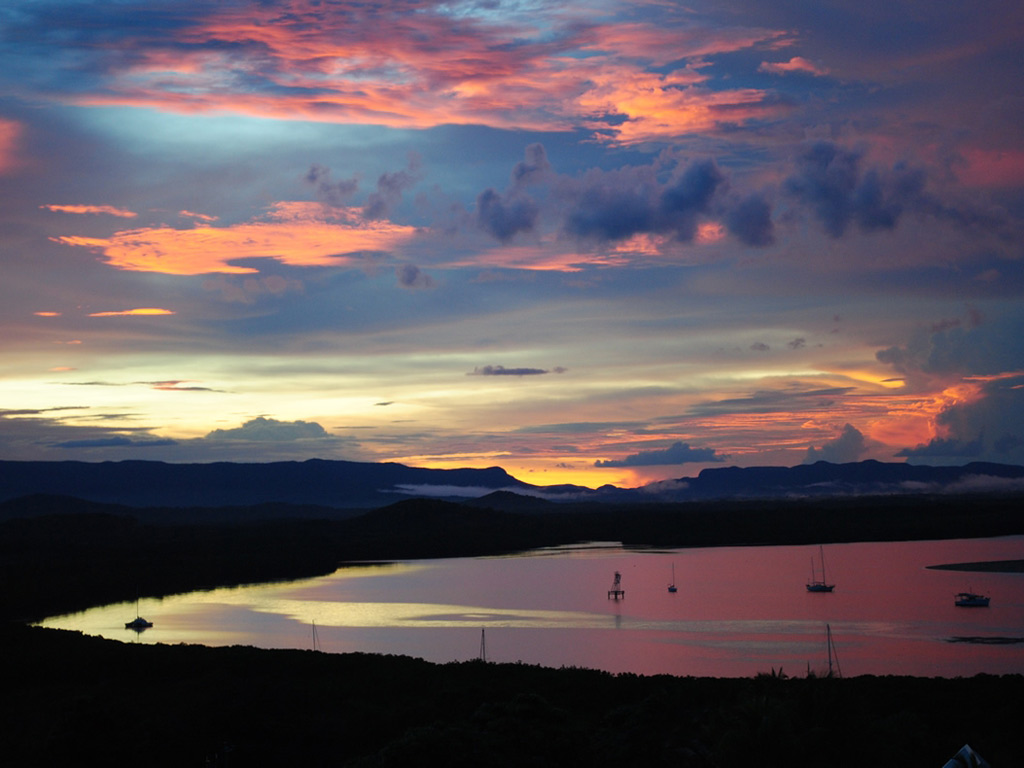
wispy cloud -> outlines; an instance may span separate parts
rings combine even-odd
[[[511,376],[515,377],[543,375],[550,373],[563,373],[567,370],[561,367],[557,367],[550,369],[546,369],[523,367],[511,367],[507,368],[501,365],[487,365],[475,368],[466,375],[485,376]]]
[[[129,210],[106,205],[67,205],[47,204],[39,207],[48,210],[58,212],[76,214],[103,214],[123,218],[134,218],[138,216],[137,213]]]
[[[176,313],[171,310],[160,308],[134,308],[125,310],[113,310],[96,312],[87,314],[91,317],[137,316],[149,316],[172,315]]]

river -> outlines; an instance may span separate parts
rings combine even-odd
[[[823,548],[827,580],[836,585],[833,593],[809,593],[805,587],[813,567],[821,576],[818,546],[727,547],[663,550],[630,550],[610,542],[531,551],[514,556],[425,560],[349,566],[320,578],[213,590],[139,601],[138,612],[154,625],[140,634],[124,627],[136,614],[136,603],[117,604],[44,620],[42,626],[76,630],[128,642],[230,645],[410,655],[441,663],[485,657],[490,661],[593,668],[619,673],[739,677],[780,670],[791,676],[837,672],[845,676],[890,674],[940,677],[1024,673],[1024,574],[935,570],[926,566],[960,562],[1024,559],[1024,536],[988,539],[832,544]],[[992,596],[989,608],[955,607],[953,594],[967,590]],[[621,574],[622,598],[608,597],[616,571]],[[677,592],[666,589],[674,574]],[[825,637],[831,632],[832,654]]]

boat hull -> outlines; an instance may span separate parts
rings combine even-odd
[[[806,587],[808,592],[833,592],[835,585],[826,584],[820,583],[813,583],[811,584],[807,584]]]
[[[986,596],[969,593],[959,593],[955,599],[955,605],[959,607],[988,607],[990,602],[990,598]]]

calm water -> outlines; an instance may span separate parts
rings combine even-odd
[[[950,677],[989,673],[1024,673],[1024,575],[927,570],[928,564],[1024,558],[1024,536],[982,540],[837,544],[824,548],[828,580],[837,585],[833,594],[810,594],[805,588],[817,546],[742,547],[641,551],[606,545],[534,551],[511,557],[444,559],[344,568],[327,577],[142,600],[138,611],[155,625],[139,635],[123,626],[136,615],[135,603],[119,604],[46,620],[43,626],[71,629],[128,642],[284,647],[410,655],[440,662],[478,658],[483,640],[490,661],[598,668],[612,672],[735,677],[782,669],[790,676],[827,670],[826,625],[830,625],[838,664],[843,676],[901,674]],[[953,594],[967,589],[992,595],[990,608],[955,608]],[[622,573],[623,600],[608,600],[615,570]],[[678,593],[666,591],[674,568]]]

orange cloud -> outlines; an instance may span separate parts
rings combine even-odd
[[[214,273],[249,274],[258,272],[257,268],[234,265],[230,262],[248,258],[272,258],[286,264],[298,266],[340,266],[351,264],[355,253],[392,250],[409,241],[415,235],[415,228],[382,221],[364,221],[356,209],[332,209],[332,217],[342,221],[338,223],[325,220],[324,208],[315,202],[278,202],[264,219],[220,228],[202,225],[192,229],[177,229],[165,227],[121,231],[108,238],[69,236],[53,238],[56,242],[91,249],[101,254],[111,266],[119,269],[179,275],[193,275]]]
[[[41,205],[40,208],[57,212],[77,214],[106,214],[124,218],[133,218],[137,216],[137,213],[125,209],[121,209],[111,206],[81,205]]]
[[[39,311],[32,313],[35,315],[41,317],[59,317],[63,313],[52,311]]]

